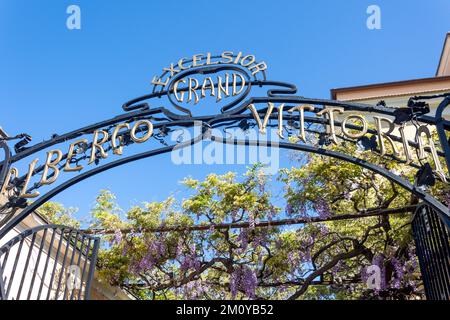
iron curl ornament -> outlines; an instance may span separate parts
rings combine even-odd
[[[4,236],[23,219],[59,193],[84,180],[111,169],[138,160],[170,152],[177,148],[189,147],[206,139],[225,144],[257,145],[257,141],[219,138],[211,134],[211,129],[237,127],[245,131],[254,126],[263,135],[269,127],[276,127],[281,142],[274,147],[319,154],[352,163],[377,173],[403,187],[435,210],[446,226],[450,229],[450,215],[448,207],[427,192],[426,186],[438,179],[448,184],[450,163],[450,146],[447,139],[450,123],[442,117],[443,111],[450,103],[450,93],[436,96],[412,97],[406,108],[391,108],[381,102],[377,105],[309,98],[297,95],[297,86],[288,83],[267,80],[267,64],[256,59],[255,55],[225,51],[218,55],[207,53],[181,59],[164,68],[161,75],[153,77],[151,81],[153,87],[150,93],[126,102],[122,107],[124,113],[109,119],[60,135],[55,135],[45,141],[29,146],[31,139],[30,135],[22,135],[13,153],[9,147],[10,139],[2,134],[0,138],[0,146],[4,151],[4,159],[0,164],[1,194],[8,200],[0,207],[0,238]],[[354,143],[366,151],[375,153],[411,167],[420,173],[415,184],[379,165],[354,156],[333,150],[329,147],[343,141]],[[200,134],[186,141],[171,143],[167,138],[171,132],[185,128],[192,128],[200,124]],[[430,111],[426,100],[442,99],[435,116],[426,115]],[[411,124],[416,127],[415,139],[409,138],[404,129]],[[27,172],[21,174],[17,164],[28,158]],[[440,145],[435,144],[432,136],[434,132],[435,126]],[[317,137],[318,143],[314,144],[308,140],[311,135]],[[45,152],[44,162],[35,156]],[[7,214],[8,210],[17,210],[16,215]],[[137,154],[130,154],[132,150],[137,150]]]

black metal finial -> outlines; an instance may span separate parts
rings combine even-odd
[[[358,140],[357,145],[359,148],[365,151],[373,151],[377,149],[378,145],[377,141],[377,137],[376,135],[372,135],[370,138],[366,136],[364,136]]]
[[[429,163],[427,162],[419,169],[416,175],[415,180],[415,186],[420,187],[431,187],[435,185],[436,179],[433,174],[433,171]]]

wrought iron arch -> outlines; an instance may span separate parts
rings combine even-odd
[[[176,127],[193,127],[195,123],[201,122],[203,126],[202,135],[181,144],[162,147],[113,161],[82,173],[66,181],[59,186],[49,191],[34,202],[25,206],[22,211],[3,226],[0,231],[0,239],[24,218],[59,193],[84,180],[97,174],[133,161],[172,151],[175,147],[179,148],[197,143],[205,138],[205,133],[211,128],[215,128],[244,120],[249,121],[253,119],[253,115],[245,112],[249,105],[265,103],[294,104],[307,104],[342,107],[347,111],[355,111],[388,115],[394,117],[396,109],[377,105],[358,104],[332,100],[314,99],[295,96],[278,96],[278,94],[292,93],[292,85],[285,84],[281,86],[288,89],[268,90],[268,97],[253,98],[249,99],[231,113],[226,112],[218,115],[193,117],[177,115],[164,108],[149,109],[148,105],[143,106],[141,101],[149,99],[149,96],[144,96],[124,105],[125,110],[135,110],[122,115],[61,135],[55,135],[49,140],[19,151],[14,155],[10,155],[1,163],[3,171],[16,162],[57,144],[72,140],[106,127],[110,128],[116,124],[135,120],[150,119],[155,121],[154,129],[163,130]],[[395,182],[427,203],[439,214],[447,226],[450,226],[450,216],[448,208],[426,192],[400,177],[379,166],[346,154],[311,145],[280,142],[279,148],[316,153],[346,161],[363,167],[379,174]],[[423,115],[415,119],[421,122],[429,124],[437,124],[438,131],[444,151],[439,152],[449,163],[448,141],[443,141],[445,134],[445,130],[450,130],[450,121]],[[305,116],[305,122],[328,125],[329,121],[322,118]],[[218,137],[212,137],[218,142],[252,145],[258,143],[254,141],[223,141]],[[450,102],[450,97],[446,96],[439,108],[437,116]],[[271,81],[259,81],[259,85],[280,86],[280,83]],[[287,121],[296,121],[295,116],[287,115],[283,118]],[[23,183],[25,175],[13,182],[17,184]],[[43,170],[43,165],[34,170],[35,175]],[[346,125],[350,128],[361,129],[361,127],[354,125]],[[38,189],[41,185],[35,184],[31,189]],[[263,114],[267,110],[263,108],[257,112]],[[410,145],[417,147],[417,143],[409,141]],[[278,115],[271,115],[269,119],[276,119]],[[137,103],[140,108],[131,107]],[[336,126],[341,122],[335,121]],[[87,146],[88,150],[92,145],[91,144]],[[67,158],[66,153],[62,159]],[[393,136],[398,142],[398,137]],[[129,134],[129,130],[124,132]],[[13,207],[16,202],[12,202]],[[444,129],[444,135],[441,134]]]
[[[339,152],[313,146],[281,142],[277,147],[298,151],[309,152],[331,157],[358,165],[381,175],[388,179],[393,181],[405,189],[414,194],[436,210],[447,226],[450,225],[450,217],[445,213],[449,211],[444,205],[421,189],[416,187],[409,182],[394,174],[386,169],[349,155]],[[132,162],[146,158],[170,152],[176,147],[180,148],[180,145],[173,145],[149,151],[117,160],[83,173],[65,182],[56,188],[53,189],[28,206],[2,229],[2,234],[6,234],[25,217],[37,209],[46,202],[61,192],[82,181],[98,174],[119,166]],[[239,140],[224,140],[219,137],[207,135],[213,140],[220,143],[231,143],[237,145],[257,146],[259,141]],[[203,140],[202,136],[184,143],[184,148]]]
[[[234,58],[227,62],[217,62],[215,66],[200,65],[196,67],[196,58],[180,60],[181,62],[192,63],[192,68],[182,68],[173,74],[166,69],[154,85],[153,90],[150,94],[131,100],[123,105],[124,114],[60,135],[54,135],[48,140],[27,148],[30,137],[22,134],[12,138],[0,136],[0,146],[4,151],[4,159],[0,164],[0,182],[2,189],[8,193],[8,201],[0,210],[0,214],[6,214],[0,222],[0,240],[25,218],[53,197],[76,184],[98,174],[134,161],[170,152],[176,148],[188,147],[207,139],[220,143],[251,146],[258,145],[258,141],[251,140],[225,139],[211,134],[211,129],[223,128],[227,126],[260,126],[261,121],[255,117],[264,117],[264,122],[279,120],[283,128],[283,121],[291,123],[293,129],[298,118],[290,113],[283,114],[282,106],[314,105],[314,109],[302,114],[302,121],[310,124],[326,126],[344,126],[341,122],[324,117],[317,117],[318,113],[330,107],[337,107],[347,111],[387,116],[392,118],[403,117],[402,123],[411,121],[436,126],[442,150],[435,150],[434,145],[423,148],[420,141],[405,141],[389,132],[387,136],[392,140],[403,143],[414,148],[433,153],[433,158],[438,157],[445,158],[447,172],[440,171],[438,176],[446,179],[450,168],[450,146],[446,132],[450,130],[450,122],[443,118],[443,111],[450,103],[450,94],[424,97],[412,97],[407,108],[392,108],[382,104],[372,105],[324,99],[315,99],[298,96],[296,86],[288,83],[267,80],[265,68],[261,68],[256,74],[248,71],[257,64],[256,59],[248,65],[232,63],[242,57],[241,53],[226,56]],[[209,115],[193,116],[190,110],[175,102],[171,95],[176,94],[176,82],[188,76],[202,75],[224,71],[229,70],[245,73],[240,82],[219,82],[212,84],[211,92],[218,89],[223,85],[241,86],[243,90],[223,106],[219,112]],[[378,174],[401,186],[430,206],[446,226],[450,229],[450,210],[425,190],[382,167],[351,155],[306,143],[290,143],[282,141],[270,146],[319,154],[355,164]],[[48,163],[35,168],[36,162],[30,168],[28,174],[10,180],[10,167],[21,160],[37,154],[57,145],[75,140],[80,141],[80,152],[74,152],[75,145],[72,143],[67,153],[57,152],[59,161],[55,166],[56,170],[47,177],[47,183],[36,182],[29,188],[25,187],[33,176],[47,173]],[[68,179],[31,202],[26,201],[24,194],[54,183],[60,170],[65,167],[58,163],[64,160],[80,169],[78,163],[89,159],[88,165],[95,163],[94,169],[87,169]],[[118,138],[119,149],[142,141],[133,138],[133,130],[141,130],[140,123],[147,122],[149,136],[148,140],[164,144],[130,156],[122,157],[122,151],[116,153],[118,147],[109,141],[111,136]],[[166,140],[169,133],[181,128],[194,128],[197,123],[201,123],[200,133],[193,138],[179,143],[169,145]],[[38,232],[69,230],[65,227],[48,226],[27,231],[14,239],[14,245],[31,235],[34,239]],[[443,98],[437,110],[435,117],[427,115],[429,108],[424,101],[431,98]],[[94,138],[93,142],[80,138],[92,134],[96,137],[99,132],[103,133],[100,155],[97,156],[98,141]],[[254,95],[249,98],[252,88],[264,88],[268,87],[267,93],[261,97]],[[114,152],[120,158],[106,162],[105,150]],[[163,97],[168,105],[173,107],[150,107],[150,103],[155,104]],[[23,139],[14,146],[15,154],[11,153],[7,142],[14,139]],[[385,155],[396,161],[402,162],[412,167],[419,168],[416,164],[401,160],[393,155]],[[1,295],[8,296],[8,289],[2,288],[3,277],[0,278]],[[364,127],[347,123],[346,128],[360,130]],[[9,253],[7,245],[0,249],[0,255]],[[177,89],[184,94],[192,88],[184,87]],[[366,129],[367,133],[376,135],[378,130]],[[305,128],[306,131],[316,134],[315,128]],[[359,141],[340,136],[347,141],[356,143]],[[210,59],[218,59],[222,56],[211,56]],[[85,156],[89,149],[92,157]],[[103,150],[103,144],[110,144],[107,148]],[[124,129],[118,135],[121,124]],[[436,167],[441,162],[437,158]],[[268,106],[257,109],[261,105]]]

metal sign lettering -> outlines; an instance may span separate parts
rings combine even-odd
[[[320,99],[314,99],[297,96],[296,85],[267,80],[267,64],[248,53],[226,51],[218,55],[196,54],[189,58],[183,58],[163,69],[163,74],[151,78],[152,92],[123,104],[124,114],[62,135],[55,135],[50,140],[28,147],[29,140],[24,135],[15,146],[15,155],[11,152],[7,142],[13,140],[3,135],[0,139],[0,146],[6,151],[1,167],[1,193],[8,201],[0,210],[5,212],[10,208],[22,207],[22,212],[11,219],[0,222],[4,226],[0,231],[0,238],[24,217],[57,194],[77,183],[99,173],[127,163],[173,150],[176,146],[167,144],[167,135],[178,128],[192,128],[197,121],[203,124],[202,135],[186,142],[186,146],[194,144],[207,137],[211,138],[210,130],[236,124],[243,128],[256,127],[263,135],[269,126],[277,128],[281,148],[318,153],[354,163],[378,173],[402,186],[433,207],[449,226],[449,211],[444,205],[420,188],[381,167],[349,155],[330,150],[327,145],[349,141],[409,166],[428,172],[413,157],[418,153],[418,160],[430,159],[431,175],[446,183],[450,161],[450,151],[445,132],[450,130],[450,123],[439,116],[450,102],[450,94],[432,97],[443,99],[435,117],[427,116],[429,110],[426,100],[431,97],[412,97],[407,108],[392,108],[381,105],[371,105]],[[405,126],[412,121],[418,124],[415,140],[405,135]],[[148,144],[147,151],[132,155],[127,155],[126,147]],[[67,176],[61,184],[42,195],[39,190],[57,184],[62,172]],[[435,143],[430,128],[432,124],[436,126],[440,141],[440,148]],[[323,141],[317,146],[310,143],[309,134],[318,134]],[[29,158],[26,172],[21,171],[14,163]],[[262,96],[255,93],[262,88],[268,88]],[[45,158],[41,159],[33,156],[45,151]],[[34,199],[34,203],[27,203],[25,199]],[[445,159],[446,167],[442,166],[441,159]],[[244,141],[248,146],[253,142]]]

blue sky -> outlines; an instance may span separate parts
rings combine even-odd
[[[63,133],[122,113],[121,104],[151,91],[150,81],[162,68],[184,56],[208,52],[219,53],[226,50],[253,53],[258,59],[268,62],[268,79],[296,83],[300,95],[327,99],[331,88],[434,76],[441,51],[445,33],[450,30],[450,4],[449,0],[417,1],[348,0],[344,1],[232,1],[224,2],[202,1],[83,1],[44,0],[38,1],[0,0],[0,125],[11,135],[23,132],[31,133],[36,143],[56,133]],[[121,205],[125,208],[143,201],[161,200],[176,190],[181,198],[184,189],[177,183],[187,174],[199,179],[211,172],[242,171],[244,167],[224,166],[173,166],[169,156],[161,156],[131,164],[97,176],[74,187],[54,199],[67,205],[80,208],[79,217],[85,216],[100,189],[108,188],[117,194]],[[381,7],[382,30],[369,30],[366,26],[366,9],[372,3]],[[81,7],[81,30],[67,30],[66,25],[66,8],[73,4]],[[282,152],[283,164],[289,164]]]

